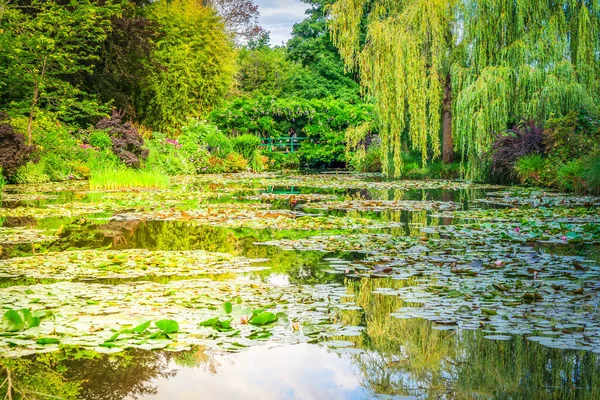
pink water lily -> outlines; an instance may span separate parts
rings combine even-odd
[[[240,322],[243,326],[244,325],[248,324],[249,320],[249,317],[247,316],[243,316],[240,318]]]
[[[499,267],[503,265],[504,261],[503,263],[503,260],[496,260],[495,263],[495,265]]]
[[[515,231],[515,232],[519,233],[520,232],[520,228],[518,227],[514,229]]]
[[[567,238],[564,234],[561,238],[561,240],[566,241],[567,239]]]

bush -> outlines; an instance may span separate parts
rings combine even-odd
[[[224,172],[239,172],[246,171],[248,167],[248,162],[240,153],[230,152],[224,161],[223,168],[224,166]]]
[[[267,165],[268,161],[268,157],[262,155],[261,151],[257,148],[252,155],[249,162],[250,168],[253,172],[261,172],[265,170],[265,166]]]
[[[279,170],[284,169],[291,170],[295,170],[300,168],[300,161],[299,157],[297,153],[287,153],[275,151],[268,150],[264,150],[264,154],[268,160],[268,164],[269,169]]]
[[[197,168],[193,161],[193,157],[197,157],[198,145],[189,146],[185,149],[178,141],[166,138],[163,134],[158,133],[154,133],[152,139],[148,140],[147,143],[149,150],[149,154],[146,164],[147,168],[161,171],[168,175],[186,175],[197,173]]]
[[[428,165],[428,177],[432,179],[443,179],[450,180],[457,179],[461,176],[460,169],[460,163],[456,163],[446,164],[441,161],[437,161]]]
[[[382,158],[380,145],[371,145],[367,150],[363,158],[353,162],[353,168],[360,172],[381,172],[382,170],[381,158]]]
[[[0,112],[0,168],[2,172],[2,176],[10,180],[20,167],[25,165],[28,161],[33,159],[35,147],[27,145],[24,136],[15,130],[8,120],[8,114]]]
[[[92,146],[101,150],[106,150],[112,148],[112,141],[109,135],[106,131],[91,131],[89,138],[89,144]]]
[[[107,132],[112,142],[112,150],[121,160],[126,165],[133,168],[139,168],[142,160],[146,159],[148,155],[148,150],[144,147],[144,140],[138,131],[131,122],[123,122],[123,113],[114,111],[110,118],[104,118],[98,122],[95,129]]]
[[[517,176],[521,183],[526,184],[531,184],[535,185],[540,183],[542,177],[546,166],[546,160],[539,154],[531,154],[522,157],[517,160],[515,166],[515,171]]]
[[[586,156],[596,151],[600,148],[600,119],[594,118],[587,114],[582,112],[572,112],[563,117],[550,119],[546,125],[545,138],[547,151],[550,156],[563,162],[569,162]]]
[[[575,160],[560,166],[557,170],[557,179],[556,184],[559,189],[566,191],[573,191],[582,192],[585,188],[585,181],[583,176],[584,170],[582,163],[578,160]]]
[[[12,178],[13,181],[18,184],[33,184],[46,183],[51,181],[50,177],[45,173],[45,168],[43,163],[38,163],[30,162],[25,165],[19,168]]]
[[[492,146],[492,160],[491,171],[493,179],[503,181],[511,178],[513,174],[515,163],[519,159],[530,154],[543,154],[545,149],[544,140],[544,134],[542,129],[535,125],[534,121],[529,121],[518,125],[498,136]]]
[[[262,141],[256,135],[245,134],[240,136],[232,138],[231,142],[233,150],[240,154],[245,158],[251,162],[256,153]]]
[[[590,155],[583,160],[583,164],[584,170],[582,174],[588,191],[596,194],[600,194],[600,151],[599,151]]]
[[[219,158],[224,158],[228,156],[233,150],[230,140],[227,136],[220,132],[214,132],[206,135],[203,139],[203,141],[208,151],[213,155]]]

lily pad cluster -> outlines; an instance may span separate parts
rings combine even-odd
[[[6,228],[0,227],[0,245],[12,244],[33,243],[52,241],[58,238],[50,234],[46,230],[23,228],[19,227],[15,228]]]
[[[0,302],[6,308],[30,315],[45,315],[37,323],[15,327],[16,323],[8,324],[0,335],[0,352],[5,356],[20,356],[34,353],[57,350],[59,345],[87,347],[100,352],[114,352],[129,348],[152,349],[185,350],[196,344],[216,349],[237,350],[259,344],[262,338],[274,343],[298,343],[317,340],[344,332],[344,328],[339,324],[332,322],[331,315],[338,303],[334,300],[346,293],[342,285],[327,285],[280,287],[253,280],[237,281],[216,281],[209,279],[170,281],[166,284],[150,282],[133,282],[117,285],[65,282],[12,287],[0,289]],[[360,334],[360,328],[353,333]]]
[[[265,260],[236,257],[226,254],[197,251],[153,251],[133,249],[123,251],[93,250],[50,253],[11,259],[0,261],[0,276],[13,278],[22,277],[41,279],[72,280],[91,279],[104,279],[109,278],[128,279],[152,276],[167,276],[186,277],[192,276],[250,272],[267,268],[255,265]]]
[[[324,202],[308,206],[312,209],[321,210],[345,210],[368,211],[401,210],[409,211],[438,210],[443,211],[461,209],[460,203],[450,202],[428,201],[378,200],[346,200],[348,201]]]

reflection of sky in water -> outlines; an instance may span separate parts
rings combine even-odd
[[[292,346],[269,348],[262,346],[250,349],[241,353],[215,356],[214,362],[218,363],[214,375],[206,368],[201,367],[193,369],[182,368],[172,365],[179,370],[177,375],[169,380],[161,379],[153,382],[158,388],[158,395],[143,398],[150,399],[220,399],[259,399],[263,400],[276,399],[366,399],[371,397],[359,384],[357,377],[352,371],[350,360],[316,345],[301,344]]]

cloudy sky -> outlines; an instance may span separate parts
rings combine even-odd
[[[270,32],[271,45],[279,45],[283,42],[286,42],[290,37],[292,26],[296,23],[302,21],[305,17],[305,10],[309,7],[300,0],[255,0],[255,4],[259,6],[260,17],[259,21],[261,26]]]

